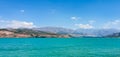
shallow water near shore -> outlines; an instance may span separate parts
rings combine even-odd
[[[120,38],[68,38],[70,39],[62,38],[1,38],[0,41],[0,57],[120,57]]]

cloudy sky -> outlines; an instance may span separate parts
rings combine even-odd
[[[0,0],[0,28],[10,27],[13,28],[21,28],[21,27],[25,28],[42,27],[50,26],[55,27],[62,27],[75,29],[80,28],[85,29],[89,29],[96,28],[94,29],[105,28],[111,28],[120,29],[120,0]]]

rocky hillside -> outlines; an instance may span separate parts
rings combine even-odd
[[[69,38],[71,36],[66,34],[62,35],[64,34],[59,34],[48,32],[41,31],[30,29],[0,29],[0,35],[1,39],[3,37],[13,37],[17,38],[24,37],[29,37],[40,38],[38,37],[44,38],[48,38],[53,37],[56,38],[54,37],[61,38],[63,37],[64,38]]]

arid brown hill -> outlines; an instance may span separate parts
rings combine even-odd
[[[38,38],[69,38],[71,36],[69,35],[65,34],[67,35],[53,33],[41,31],[30,29],[0,29],[0,36],[1,38],[6,37],[11,38],[9,37],[22,38],[20,37],[27,38],[31,38],[29,37]]]

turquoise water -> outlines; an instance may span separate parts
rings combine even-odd
[[[17,38],[3,38],[5,39],[0,39],[0,57],[120,57],[120,39],[116,38],[100,38],[102,39],[98,38],[71,38],[67,39],[63,38],[62,39],[56,38],[28,38],[30,39],[26,38],[22,39],[24,38],[15,39]]]

